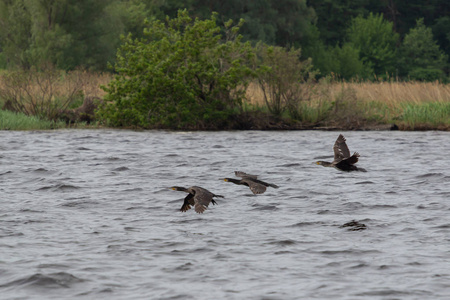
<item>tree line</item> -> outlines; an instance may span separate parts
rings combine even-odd
[[[231,19],[238,23],[240,19],[246,20],[240,29],[243,39],[255,45],[259,42],[280,47],[301,49],[301,58],[310,58],[318,76],[334,75],[343,79],[361,78],[366,79],[394,77],[403,79],[426,80],[447,80],[449,72],[450,40],[450,2],[446,0],[421,1],[417,0],[404,1],[398,0],[259,0],[255,1],[241,0],[216,1],[194,0],[102,0],[0,0],[0,68],[17,68],[26,69],[46,63],[50,63],[63,70],[71,70],[81,67],[99,71],[109,70],[108,64],[114,65],[118,60],[117,50],[129,34],[136,39],[143,38],[147,22],[176,17],[178,9],[186,9],[193,18],[208,19],[213,11],[218,13],[217,21],[225,32],[226,22]]]

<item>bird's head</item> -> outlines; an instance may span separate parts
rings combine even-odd
[[[187,188],[176,186],[174,186],[172,187],[169,188],[176,191],[185,191],[186,189]]]

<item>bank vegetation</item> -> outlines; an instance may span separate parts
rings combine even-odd
[[[124,38],[117,52],[116,63],[111,67],[112,73],[96,73],[79,68],[69,71],[58,69],[51,63],[44,63],[29,68],[5,71],[0,74],[0,103],[3,110],[0,129],[21,129],[10,119],[27,117],[40,119],[47,128],[59,128],[63,126],[84,126],[149,129],[197,130],[241,130],[250,129],[265,130],[320,129],[332,130],[385,129],[418,130],[429,129],[450,130],[450,86],[440,81],[403,81],[386,76],[377,78],[344,80],[341,76],[321,76],[311,58],[303,58],[301,48],[288,48],[244,41],[239,32],[244,21],[234,22],[230,20],[219,27],[218,15],[214,13],[207,20],[193,19],[186,10],[180,10],[176,18],[147,21],[143,36],[138,38],[129,35]]]
[[[270,130],[281,129],[372,130],[397,128],[401,130],[450,130],[450,85],[437,82],[415,82],[375,81],[350,82],[326,79],[304,86],[308,94],[299,104],[297,119],[291,117],[284,101],[278,102],[264,96],[264,92],[258,82],[251,82],[246,89],[241,111],[233,120],[234,125],[224,129],[243,129]],[[79,115],[57,114],[51,119],[31,113],[31,106],[43,97],[44,90],[39,81],[29,81],[24,90],[28,91],[28,102],[22,102],[16,98],[23,110],[10,105],[11,98],[5,97],[5,92],[17,89],[6,85],[8,74],[3,72],[0,76],[0,130],[40,130],[72,127],[79,128],[96,128],[108,126],[105,122],[95,117],[95,111],[85,111],[91,118],[82,120]],[[100,103],[107,93],[101,88],[113,80],[114,76],[108,73],[94,73],[83,71],[81,75],[83,83],[78,95],[66,110],[72,111],[83,106],[84,98],[92,98]],[[73,83],[64,78],[58,84],[51,87],[55,94],[66,98],[73,90]],[[279,106],[281,114],[272,114],[273,106]],[[53,97],[47,101],[58,102],[57,97]],[[201,129],[194,126],[185,129]],[[55,109],[61,107],[53,103]],[[138,128],[132,126],[124,128]]]

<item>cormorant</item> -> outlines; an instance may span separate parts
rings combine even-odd
[[[214,205],[217,204],[213,199],[213,197],[219,197],[224,198],[224,196],[216,195],[205,189],[197,186],[194,186],[187,188],[176,186],[170,188],[173,190],[182,191],[188,193],[184,200],[184,202],[180,210],[180,211],[185,212],[191,208],[192,205],[197,213],[203,213],[207,208],[211,201]]]
[[[317,161],[316,164],[321,165],[325,167],[334,167],[340,170],[345,171],[361,171],[366,172],[366,170],[362,168],[359,168],[354,165],[358,162],[358,158],[360,157],[359,153],[355,152],[351,157],[350,152],[348,147],[346,143],[346,140],[342,134],[340,134],[337,139],[335,143],[333,148],[334,152],[334,158],[333,162]]]
[[[267,187],[279,188],[278,187],[278,186],[274,184],[267,183],[263,181],[257,179],[257,175],[253,175],[238,171],[235,171],[235,175],[242,178],[243,179],[224,178],[223,180],[227,182],[231,182],[235,184],[248,186],[253,193],[254,194],[261,194],[265,192]]]

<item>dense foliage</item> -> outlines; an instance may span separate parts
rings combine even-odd
[[[144,38],[136,39],[128,36],[119,50],[115,70],[118,74],[105,90],[107,91],[106,102],[99,112],[100,116],[114,126],[156,127],[171,128],[194,128],[199,129],[223,127],[234,111],[240,107],[247,81],[253,73],[250,64],[255,57],[253,49],[250,44],[241,42],[242,37],[236,34],[241,24],[232,27],[232,21],[225,23],[225,33],[221,34],[221,29],[216,23],[216,13],[206,20],[192,19],[184,9],[173,19],[168,18],[163,22],[157,20],[150,22],[144,32]]]
[[[50,62],[60,69],[71,70],[81,66],[96,70],[107,70],[107,62],[115,63],[117,49],[121,43],[120,36],[130,33],[136,38],[143,37],[144,20],[164,20],[167,15],[174,19],[179,9],[186,9],[192,17],[206,20],[214,10],[220,16],[218,22],[223,32],[225,20],[233,19],[237,23],[241,19],[245,20],[240,31],[244,39],[254,43],[261,42],[276,46],[301,48],[303,57],[311,57],[313,65],[320,71],[321,76],[333,74],[346,79],[358,77],[369,78],[388,76],[399,76],[404,79],[417,78],[425,80],[446,79],[449,73],[450,39],[450,2],[446,0],[423,1],[377,0],[275,0],[231,0],[227,1],[177,0],[62,0],[58,1],[26,0],[0,0],[0,68],[29,68]],[[422,20],[418,32],[414,32],[417,20]],[[430,53],[434,53],[429,66],[426,62]],[[415,59],[404,59],[405,54]]]

